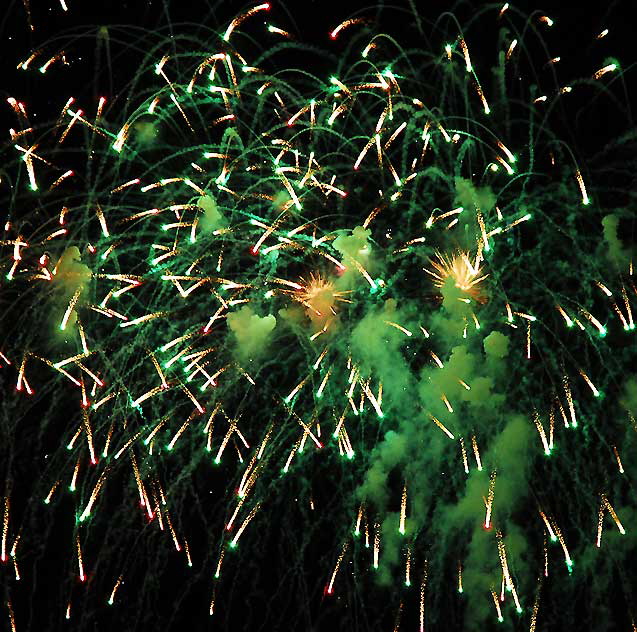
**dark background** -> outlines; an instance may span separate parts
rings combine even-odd
[[[22,1],[10,1],[0,18],[0,131],[3,135],[14,122],[5,98],[11,96],[24,102],[44,119],[49,105],[58,104],[71,94],[81,102],[93,104],[98,94],[112,101],[129,79],[131,58],[115,40],[130,41],[135,26],[145,30],[163,29],[165,33],[199,28],[198,24],[217,25],[221,33],[230,19],[242,10],[258,4],[229,1],[216,5],[198,0],[188,1],[131,0],[127,2],[68,0],[69,12],[64,14],[57,0],[30,0],[30,21]],[[575,78],[588,77],[605,63],[607,57],[616,56],[622,65],[624,76],[613,92],[626,116],[616,116],[617,106],[610,101],[597,100],[588,108],[596,93],[585,87],[556,109],[551,124],[556,134],[569,142],[583,160],[598,153],[608,141],[626,130],[634,100],[635,50],[631,0],[608,3],[593,3],[519,2],[514,5],[526,13],[541,9],[557,23],[545,36],[550,55],[563,58],[556,71],[565,84]],[[275,1],[267,19],[296,35],[298,39],[338,56],[340,43],[330,41],[328,32],[347,17],[353,16],[369,4],[344,0],[340,4],[294,0],[283,3]],[[244,606],[256,622],[265,613],[258,629],[277,629],[271,621],[286,621],[286,607],[291,609],[289,630],[311,629],[299,612],[299,603],[308,605],[315,630],[338,629],[339,609],[325,615],[321,601],[301,592],[270,597],[267,586],[235,585],[230,590],[251,596]],[[64,609],[53,593],[44,593],[51,599],[35,602],[19,595],[29,593],[29,583],[45,582],[49,570],[64,562],[62,552],[48,549],[35,576],[25,572],[24,585],[12,590],[18,625],[30,619],[34,630],[41,617],[37,610]],[[158,590],[156,620],[165,620],[167,629],[184,629],[191,608],[199,610],[209,601],[209,585],[194,588],[181,603],[173,603],[171,586],[155,586],[138,576],[142,591]],[[16,65],[34,49],[43,45],[53,53],[60,33],[76,33],[77,40],[69,68],[46,76],[16,70]],[[274,522],[253,559],[242,572],[251,575],[251,566],[270,567],[269,580],[273,586],[284,579],[278,559],[294,553],[294,536],[282,544]],[[404,46],[423,45],[408,2],[398,1],[383,8],[383,30],[394,34]],[[88,623],[64,623],[59,617],[41,616],[53,628],[115,630],[107,612]],[[451,9],[450,2],[416,2],[425,32],[443,11]],[[319,542],[308,550],[308,559],[298,562],[306,564],[308,577],[324,554],[334,559],[333,542]],[[111,31],[111,59],[104,50],[96,60],[96,32],[98,26],[108,26]],[[316,75],[326,74],[332,65],[328,57],[308,54],[306,61]],[[497,43],[494,24],[491,50],[483,51],[469,42],[475,68],[494,51]],[[472,19],[476,5],[461,2],[453,8],[461,25]],[[217,622],[192,629],[233,629],[230,615]],[[0,462],[0,475],[8,480],[26,468],[17,466],[8,473]],[[358,629],[376,629],[361,610]],[[15,497],[21,488],[28,489],[31,481],[17,479],[13,484]],[[379,3],[361,13],[375,17],[382,11]],[[594,38],[604,28],[609,28],[610,34],[599,43]],[[11,385],[0,382],[2,402]],[[181,571],[174,570],[174,582],[183,582]],[[384,623],[384,629],[392,629],[391,614]],[[324,506],[329,507],[329,489],[325,490]],[[301,63],[297,57],[289,60],[290,65]],[[65,507],[58,507],[58,516],[64,516]],[[68,526],[61,517],[60,532]],[[0,568],[5,578],[11,569]],[[621,204],[621,194],[611,202]],[[101,72],[91,72],[98,64]],[[271,607],[279,611],[270,616]],[[127,25],[122,32],[117,25]],[[489,33],[481,35],[488,42]],[[618,597],[618,607],[625,609]],[[4,627],[8,619],[2,614]]]

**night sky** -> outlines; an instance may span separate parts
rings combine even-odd
[[[182,113],[163,91],[157,115],[138,114],[167,83],[149,68],[167,54],[166,73],[182,95],[199,62],[220,50],[231,50],[221,37],[232,19],[257,4],[209,0],[68,0],[65,12],[58,0],[9,0],[0,17],[0,230],[0,482],[3,513],[0,628],[10,630],[333,630],[426,630],[635,630],[637,427],[636,340],[622,324],[637,300],[631,260],[635,247],[635,53],[631,1],[585,4],[519,2],[498,19],[500,4],[399,1],[392,3],[277,1],[239,25],[229,42],[281,89],[260,98],[253,83],[240,95],[184,99]],[[377,169],[373,134],[380,110],[373,105],[327,124],[303,148],[343,175],[331,181],[348,192],[293,208],[294,196],[266,171],[270,149],[255,159],[262,138],[284,137],[297,146],[284,120],[303,108],[300,127],[309,125],[309,98],[353,98],[329,77],[359,77],[361,48],[378,32],[378,57],[392,59],[407,132],[387,143],[395,124],[383,129],[388,168]],[[474,142],[452,156],[435,124],[424,184],[414,175],[413,195],[401,197],[413,155],[407,137],[422,144],[421,113],[407,95],[416,95],[450,129],[467,130]],[[169,364],[163,345],[190,331],[198,335],[173,348],[194,355],[205,338],[215,348],[201,368],[224,367],[215,395],[202,394],[202,410],[186,395],[190,383]],[[431,260],[482,247],[491,237],[498,245],[477,288],[431,282]],[[160,314],[135,334],[106,328],[95,308],[114,285],[111,275],[138,275],[139,285],[112,302],[129,320],[146,313]],[[412,264],[395,254],[425,234],[425,221],[463,203],[470,196],[477,215],[425,239]],[[503,541],[523,605],[518,615],[508,592],[500,624],[485,578],[501,571]],[[256,315],[203,328],[221,300],[263,314],[272,295],[279,309],[273,343]],[[505,185],[487,173],[502,168],[489,152],[499,138],[533,168]],[[191,167],[203,152],[236,152],[246,151],[225,188],[216,170]],[[204,219],[193,227],[176,211],[177,229],[130,216],[186,202]],[[249,249],[266,228],[263,248],[304,223],[308,237],[271,260]],[[74,366],[75,383],[52,366],[83,349],[79,321],[101,361]],[[343,458],[348,442],[331,434],[350,402],[361,430],[347,417],[356,458]],[[127,192],[119,199],[113,189],[138,176],[144,185],[174,176],[197,181]],[[36,274],[48,274],[75,245],[79,253],[50,293]],[[181,274],[184,286],[200,279],[203,287],[182,302],[159,275]],[[545,457],[534,419],[556,424],[556,452]],[[313,269],[325,275],[331,294],[297,296]],[[486,472],[462,464],[459,437],[472,460],[472,436],[482,443]],[[407,498],[407,545],[385,527],[401,513],[401,491]],[[236,141],[215,118],[229,111],[229,101],[243,116]],[[375,208],[368,245],[384,259],[369,257],[354,231]],[[357,265],[337,270],[332,259],[309,251],[323,233],[333,255]],[[246,469],[256,472],[232,530],[223,530],[236,508]],[[71,95],[87,117],[60,139],[73,114],[60,112]],[[516,36],[521,41],[502,81],[496,62]],[[361,416],[347,390],[329,391],[335,381],[360,383]],[[378,378],[383,376],[385,417],[370,419]],[[382,525],[380,570],[370,569],[375,524]],[[464,34],[477,81],[466,80],[458,24]],[[137,407],[130,402],[156,385],[164,370],[169,386]],[[172,249],[176,252],[174,270],[143,262]],[[208,221],[218,231],[196,240],[192,257],[185,240]],[[129,118],[135,118],[123,152],[113,152],[113,142]],[[373,541],[369,551],[353,532],[358,512]],[[480,519],[493,491],[494,525],[480,533]],[[572,394],[581,428],[564,430]],[[46,240],[61,225],[60,208],[68,207],[68,234]],[[350,167],[369,137],[371,147],[359,173]],[[566,570],[558,530],[570,547],[576,565]],[[600,498],[605,515],[601,550],[595,546]],[[69,304],[71,334],[53,332]],[[31,191],[26,146],[31,147],[38,191]],[[473,377],[475,401],[457,385],[461,375]],[[444,43],[453,44],[455,72],[444,68]],[[466,590],[458,595],[458,564],[467,561]],[[476,86],[492,101],[493,113],[484,118]],[[324,365],[303,381],[322,349],[330,346]],[[594,81],[592,73],[615,61],[621,69]],[[95,512],[85,521],[78,518],[96,488]],[[604,498],[612,504],[627,532],[622,540]],[[149,517],[139,502],[145,492],[150,505],[167,507]],[[202,201],[211,189],[219,194],[211,216]],[[357,21],[332,39],[329,32],[349,17]],[[462,313],[452,286],[475,307]],[[593,203],[582,205],[578,169]],[[488,183],[499,194],[481,211]],[[411,586],[405,587],[405,550],[412,565]],[[456,280],[467,267],[460,258],[448,276]],[[228,544],[245,519],[246,528],[236,548]],[[286,31],[290,38],[267,32],[264,21]],[[546,104],[530,105],[529,95],[549,95]],[[156,443],[151,456],[143,440],[152,430]],[[352,250],[371,273],[368,286]],[[444,393],[455,393],[459,409],[454,413]],[[439,425],[455,428],[452,447]],[[528,211],[534,222],[509,227]],[[101,394],[117,393],[97,412]],[[148,254],[166,235],[176,240]],[[322,423],[321,450],[311,442]],[[206,419],[220,409],[210,434]],[[90,368],[106,382],[96,388]],[[588,378],[603,391],[592,397]],[[268,443],[261,469],[260,442]],[[492,555],[481,558],[488,537]],[[37,50],[27,69],[17,68]],[[477,523],[465,519],[477,507]],[[106,102],[96,122],[99,98]],[[378,334],[377,321],[391,332]]]

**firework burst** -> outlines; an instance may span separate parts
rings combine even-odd
[[[330,53],[312,61],[313,47],[294,40],[286,13],[267,2],[221,21],[227,2],[216,12],[150,29],[101,28],[78,40],[73,29],[23,54],[16,72],[55,89],[6,99],[14,119],[2,156],[1,191],[7,216],[0,235],[0,374],[2,381],[0,463],[5,468],[0,559],[10,625],[17,629],[59,629],[64,619],[91,630],[104,618],[122,629],[183,629],[187,618],[229,629],[486,629],[497,620],[512,629],[551,625],[609,630],[611,594],[623,594],[616,621],[632,618],[637,514],[631,482],[637,460],[635,324],[631,199],[608,201],[634,166],[633,135],[622,134],[594,159],[561,140],[579,121],[570,108],[581,92],[578,114],[610,94],[621,105],[625,72],[602,51],[611,37],[601,28],[591,44],[596,67],[579,69],[568,82],[557,70],[560,24],[538,12],[525,16],[506,4],[457,19],[446,13],[427,27],[418,14],[403,49],[382,22],[358,16],[323,29]],[[423,301],[433,288],[441,300]]]
[[[437,252],[431,262],[431,269],[424,270],[433,278],[434,285],[439,288],[444,288],[450,279],[453,285],[475,301],[483,303],[487,300],[484,293],[484,288],[481,284],[489,275],[482,272],[480,251],[472,264],[469,252],[459,251],[450,255]]]

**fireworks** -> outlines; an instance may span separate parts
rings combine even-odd
[[[581,625],[596,630],[633,618],[631,563],[637,514],[631,494],[637,411],[633,309],[637,300],[630,238],[635,216],[605,196],[615,186],[611,166],[635,159],[579,152],[561,137],[576,126],[569,112],[580,90],[615,95],[625,72],[601,47],[611,45],[612,28],[589,38],[595,65],[558,82],[567,55],[552,35],[561,25],[545,14],[522,15],[507,4],[483,10],[476,22],[440,18],[428,32],[418,17],[416,44],[383,33],[383,20],[361,15],[327,25],[324,45],[338,52],[314,62],[280,7],[266,2],[215,22],[216,33],[194,25],[183,35],[94,32],[89,53],[65,34],[16,59],[17,73],[60,84],[46,99],[20,93],[5,99],[13,117],[0,183],[6,214],[0,239],[2,417],[0,451],[5,475],[0,570],[7,585],[6,615],[13,629],[56,629],[65,618],[86,630],[103,616],[123,629],[182,628],[187,619],[232,629],[487,629],[498,620],[508,628]],[[86,55],[95,55],[94,96],[86,96],[84,70],[69,70]],[[633,140],[629,133],[610,145],[622,157]],[[47,603],[46,613],[29,619],[27,603]],[[127,62],[112,70],[112,47]]]
[[[469,258],[469,253],[460,252],[449,257],[440,253],[436,253],[436,257],[431,263],[432,270],[426,270],[434,279],[434,285],[440,288],[445,287],[447,280],[451,280],[454,286],[470,296],[476,301],[482,302],[484,300],[481,296],[479,284],[489,275],[482,275],[478,259],[473,265]]]

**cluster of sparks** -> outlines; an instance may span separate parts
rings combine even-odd
[[[431,270],[428,270],[429,274],[434,278],[434,283],[437,287],[442,288],[449,278],[455,286],[471,296],[477,301],[481,301],[480,283],[489,275],[481,274],[480,264],[479,259],[472,265],[468,253],[460,252],[450,257],[441,253],[437,253],[435,258],[431,263]]]
[[[302,472],[304,451],[330,452],[355,466],[374,446],[357,443],[359,423],[386,423],[392,405],[382,382],[337,341],[352,328],[355,308],[392,298],[390,269],[408,265],[421,271],[414,293],[420,321],[398,322],[387,312],[386,331],[399,332],[435,370],[444,369],[450,349],[439,347],[430,314],[450,281],[467,307],[459,341],[492,325],[480,317],[487,304],[528,360],[537,359],[533,337],[540,322],[521,302],[511,303],[492,278],[489,256],[536,217],[513,202],[492,208],[419,208],[418,234],[407,234],[400,223],[432,164],[445,168],[462,159],[463,143],[474,134],[402,79],[408,69],[382,64],[384,42],[376,35],[367,41],[355,68],[331,78],[310,98],[298,97],[282,79],[250,64],[232,44],[241,26],[270,11],[269,3],[257,5],[232,21],[219,39],[219,49],[203,54],[187,77],[169,53],[158,55],[146,69],[156,88],[114,129],[105,97],[93,107],[66,96],[46,137],[33,124],[28,104],[9,97],[18,124],[10,132],[22,193],[43,198],[45,217],[22,219],[25,210],[16,207],[0,234],[1,290],[31,325],[2,323],[0,365],[19,398],[51,397],[75,407],[59,437],[62,469],[41,484],[43,503],[53,505],[68,489],[75,499],[76,524],[68,548],[80,582],[85,583],[99,554],[99,542],[89,541],[85,525],[110,518],[104,491],[116,474],[127,472],[146,523],[155,524],[191,568],[209,558],[189,548],[188,525],[175,519],[179,503],[171,498],[172,481],[165,479],[175,452],[227,467],[226,514],[210,576],[210,614],[214,614],[222,569],[241,540],[257,524],[279,477]],[[503,581],[491,591],[495,618],[502,621],[509,594],[518,613],[524,610],[497,517],[498,471],[482,463],[478,437],[453,417],[455,403],[440,392],[446,417],[428,412],[433,428],[456,446],[458,472],[487,469],[483,529],[492,531]],[[505,184],[520,177],[523,162],[489,126],[494,113],[471,58],[471,46],[460,33],[436,55],[442,71],[469,77],[465,98],[487,132],[477,141],[485,175],[479,184]],[[596,343],[618,324],[627,333],[635,328],[632,311],[637,295],[630,266],[618,280],[594,279],[609,312],[595,317],[593,306],[551,303],[565,327]],[[529,410],[540,454],[552,455],[559,427],[578,428],[577,397],[603,396],[585,366],[565,367],[547,414]],[[250,356],[236,356],[227,317],[245,308],[261,313],[290,312],[290,330],[255,350],[276,366],[262,372]],[[325,595],[335,594],[347,556],[358,555],[358,536],[371,551],[370,566],[378,569],[383,552],[382,519],[370,505],[347,499],[356,509],[347,536],[335,542],[335,563],[326,575]],[[424,625],[428,564],[409,535],[410,484],[401,486],[398,530],[404,537],[404,586],[418,585],[420,630]],[[66,145],[86,137],[91,155],[101,145],[104,164],[126,164],[125,169],[104,169],[83,202],[68,193],[83,188],[82,165],[69,169],[57,165]],[[180,154],[149,170],[140,157],[145,150],[140,129],[169,122],[188,138]],[[34,537],[13,512],[9,488],[4,496],[0,562],[19,580],[20,542]],[[573,565],[561,525],[539,507],[537,530],[560,544],[569,573]],[[42,48],[18,64],[22,71],[54,72],[69,53],[57,51],[49,58]],[[600,548],[605,517],[610,516],[621,534],[626,532],[606,490],[601,490],[594,545]],[[115,606],[128,569],[122,568],[90,587],[104,592],[104,602]],[[363,252],[334,247],[340,233],[359,226],[372,232]],[[271,407],[256,424],[239,402],[260,389],[267,390]],[[579,166],[572,162],[572,185],[582,207],[592,204]],[[367,24],[354,18],[336,26],[328,36],[337,41]],[[261,107],[275,123],[244,135]],[[528,103],[537,109],[571,91],[568,85]],[[205,204],[216,207],[225,219],[206,227]],[[373,204],[363,210],[353,190],[361,183]],[[267,23],[265,36],[288,40],[288,31]],[[618,68],[611,63],[591,74],[596,82]],[[611,445],[620,476],[624,474],[619,445]],[[457,592],[463,594],[463,564],[457,564]],[[518,41],[507,42],[506,63],[514,58]],[[535,627],[539,600],[527,610]],[[553,20],[541,15],[537,27],[550,28]],[[7,603],[11,627],[17,627],[13,605]],[[67,268],[62,254],[78,247]],[[504,4],[495,19],[505,20],[510,7]],[[70,597],[63,616],[72,618],[73,604]],[[475,229],[468,245],[462,228]],[[36,301],[36,314],[23,306]]]

